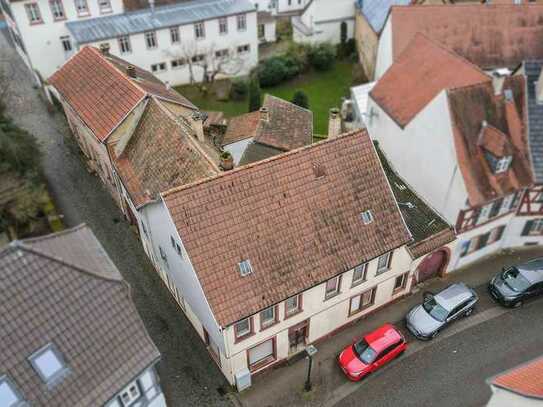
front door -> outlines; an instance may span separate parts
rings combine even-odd
[[[306,320],[290,328],[289,329],[289,353],[293,354],[305,349],[306,341],[308,334],[308,327],[309,325],[308,320]]]

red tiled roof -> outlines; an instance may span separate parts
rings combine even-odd
[[[539,399],[543,399],[543,356],[526,364],[513,369],[497,376],[492,381],[493,385],[503,388],[524,396],[531,397]]]
[[[186,187],[173,190],[162,195],[182,239],[214,315],[221,326],[227,326],[266,307],[270,306],[408,242],[410,236],[398,208],[371,140],[365,131],[351,133],[283,154],[223,174]],[[240,276],[237,263],[247,259],[251,262],[253,273],[245,277]],[[373,223],[364,226],[359,214],[370,209],[374,217]],[[316,178],[316,173],[325,174]]]
[[[510,90],[514,97],[509,101],[501,94],[496,96],[492,83],[484,83],[448,91],[449,107],[452,121],[454,140],[459,166],[464,179],[471,205],[476,206],[511,193],[532,183],[532,176],[526,139],[526,130],[522,123],[526,113],[525,98],[525,79],[521,76],[513,76],[506,79],[503,86],[503,90]],[[512,156],[512,162],[509,170],[500,174],[494,174],[491,170],[480,143],[482,127],[485,120],[492,129],[493,136],[507,137],[505,141]]]
[[[256,131],[255,141],[280,150],[287,151],[307,145],[312,144],[313,130],[313,115],[311,111],[300,107],[292,103],[268,94],[266,94],[262,106],[268,109],[270,119],[266,122],[260,121]]]
[[[138,207],[157,198],[160,193],[175,187],[191,183],[216,174],[218,171],[199,150],[195,140],[190,140],[191,135],[186,134],[183,129],[156,100],[151,97],[137,127],[120,156],[115,158],[114,148],[110,148],[110,152],[113,158],[120,177],[135,206]]]
[[[477,67],[456,54],[432,41],[422,34],[416,34],[411,42],[402,54],[386,72],[373,89],[370,94],[373,100],[391,117],[402,127],[406,126],[419,112],[443,90],[492,80],[492,79]]]
[[[258,126],[260,116],[260,112],[257,111],[244,114],[234,117],[229,121],[227,129],[222,141],[223,145],[229,144],[243,139],[255,136],[257,126]]]
[[[484,125],[482,128],[478,144],[483,148],[494,155],[496,157],[502,157],[507,156],[512,154],[512,150],[511,145],[507,137],[504,133],[492,126],[488,125]]]
[[[136,67],[137,79],[131,79],[125,73],[128,62],[111,55],[105,56],[95,48],[86,46],[69,60],[49,78],[48,82],[57,90],[94,134],[99,141],[104,141],[109,135],[144,97],[148,93],[194,108],[191,102],[171,89],[167,89],[164,84],[147,71]]]
[[[407,47],[417,32],[423,33],[482,68],[488,69],[500,67],[516,67],[525,59],[543,58],[543,4],[508,5],[474,4],[456,4],[454,5],[425,5],[393,6],[391,10],[393,60],[397,59]]]

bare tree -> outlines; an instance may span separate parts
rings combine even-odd
[[[238,53],[236,47],[224,48],[219,48],[213,43],[207,46],[202,46],[195,42],[189,42],[180,44],[177,50],[168,53],[175,58],[182,59],[188,65],[189,73],[189,79],[191,84],[197,82],[195,78],[195,68],[202,69],[202,84],[212,84],[219,75],[234,76],[242,71],[246,63],[245,58]]]

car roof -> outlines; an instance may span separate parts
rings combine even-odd
[[[435,300],[442,306],[449,311],[464,301],[470,299],[473,295],[471,290],[463,283],[456,283],[449,286],[434,296]]]
[[[364,338],[369,345],[377,352],[380,352],[392,344],[397,342],[401,339],[401,335],[393,325],[389,324],[386,324],[368,334]]]
[[[518,265],[517,267],[521,272],[522,274],[531,284],[543,281],[543,258],[537,258],[529,261],[525,263]]]

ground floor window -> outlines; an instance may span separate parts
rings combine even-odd
[[[370,307],[374,304],[376,292],[377,287],[375,287],[351,298],[350,301],[349,316],[361,311],[366,308]]]
[[[151,71],[155,73],[158,72],[162,72],[166,71],[167,67],[165,62],[160,62],[162,63],[152,64],[151,67]]]
[[[543,218],[538,218],[540,219],[535,219],[529,220],[525,223],[521,236],[532,236],[543,235]]]
[[[408,273],[406,273],[397,277],[396,277],[393,290],[395,292],[404,289],[406,286]]]
[[[476,236],[469,240],[462,242],[462,247],[460,253],[460,257],[463,257],[469,254],[479,250],[497,241],[501,240],[503,233],[505,229],[505,225],[501,225],[493,229],[486,233]]]
[[[247,355],[249,367],[252,371],[260,368],[276,360],[275,347],[275,342],[274,338],[272,338],[252,348],[247,351]]]

